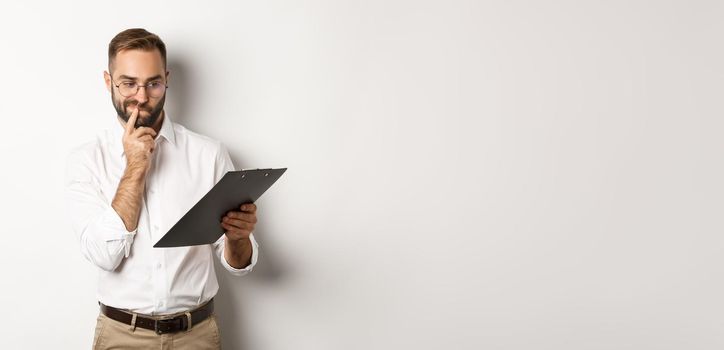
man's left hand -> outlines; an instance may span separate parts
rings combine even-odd
[[[221,225],[225,232],[227,239],[234,241],[240,241],[238,240],[248,239],[254,228],[257,221],[256,211],[257,209],[256,205],[252,203],[247,203],[240,206],[240,211],[230,211],[222,218]]]

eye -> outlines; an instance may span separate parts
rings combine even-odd
[[[124,88],[134,88],[136,87],[136,83],[132,82],[121,82],[120,86]]]
[[[149,82],[147,86],[152,89],[156,88],[160,88],[162,85],[163,84],[159,81],[155,81],[153,82]]]

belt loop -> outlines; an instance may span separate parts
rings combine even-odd
[[[190,312],[185,312],[186,318],[187,316],[188,324],[186,332],[187,330],[187,332],[191,330],[192,326],[192,317]]]
[[[131,324],[129,329],[130,329],[131,332],[135,332],[136,324],[137,314],[135,313],[133,313],[132,316]]]

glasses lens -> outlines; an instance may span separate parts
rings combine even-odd
[[[158,97],[162,96],[165,91],[166,87],[164,84],[160,83],[152,83],[148,85],[147,86],[147,90],[148,94],[152,97]]]
[[[120,94],[124,96],[125,97],[129,97],[135,95],[138,89],[138,88],[137,84],[133,83],[122,83],[118,86]]]

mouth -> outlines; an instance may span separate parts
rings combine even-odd
[[[141,107],[139,109],[139,114],[141,114],[143,112],[147,113],[145,114],[150,114],[152,110],[151,108]],[[134,105],[130,105],[126,107],[126,110],[129,115],[132,113],[132,109],[136,106]]]

